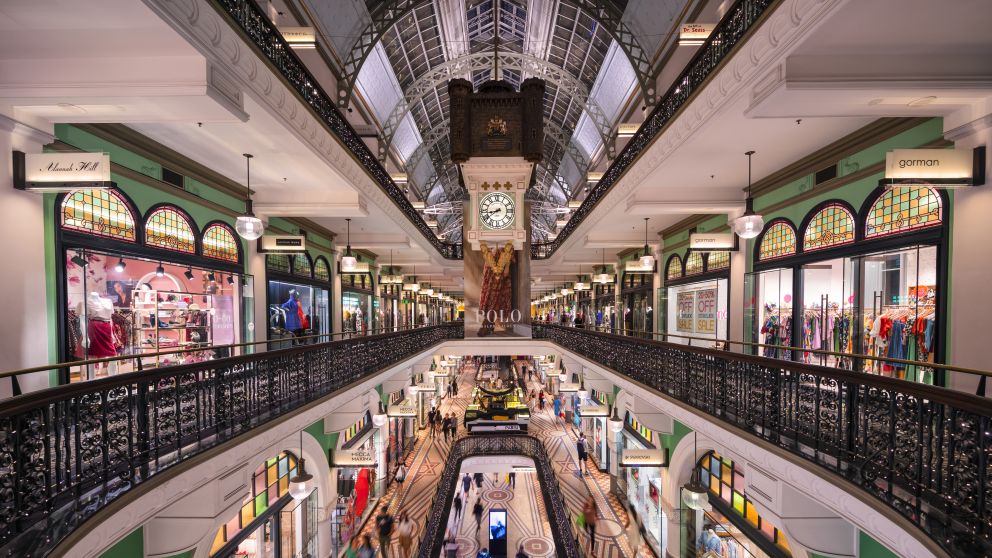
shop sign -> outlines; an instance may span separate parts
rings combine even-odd
[[[387,416],[392,417],[416,417],[416,406],[408,403],[400,403],[398,404],[390,405],[387,409]]]
[[[695,330],[697,333],[716,334],[717,294],[717,289],[704,289],[695,292],[695,307],[696,311],[695,322]]]
[[[66,190],[78,188],[106,188],[111,186],[111,169],[109,153],[89,153],[83,152],[26,154],[15,150],[14,155],[14,187],[23,190]]]
[[[420,383],[417,390],[419,393],[437,392],[436,391],[438,387],[437,384],[433,383]]]
[[[661,450],[655,449],[646,450],[634,449],[624,449],[622,452],[620,465],[624,467],[667,467],[668,463],[666,457],[666,453]]]
[[[469,428],[473,432],[519,432],[523,430],[521,425],[513,423],[514,424],[470,424]]]
[[[625,266],[624,268],[626,273],[653,273],[654,269],[654,265],[646,266],[640,263],[640,258],[625,262]]]
[[[626,137],[632,137],[636,134],[640,127],[640,123],[619,123],[617,131],[617,136],[621,138]]]
[[[985,166],[986,150],[985,146],[980,146],[971,150],[963,149],[897,149],[886,153],[885,177],[879,181],[881,185],[889,187],[910,186],[914,185],[944,188],[952,188],[984,185],[986,180]]]
[[[689,250],[694,251],[706,252],[717,251],[735,251],[738,247],[735,233],[691,233],[689,240]]]
[[[560,386],[559,391],[565,393],[570,393],[577,392],[580,386],[576,383],[562,383]]]
[[[291,47],[298,48],[315,48],[316,44],[315,32],[313,27],[279,27],[278,29],[282,34],[284,39]]]
[[[695,291],[684,291],[677,293],[677,312],[676,331],[692,333],[694,329]]]
[[[591,404],[593,405],[580,405],[579,410],[580,413],[583,418],[608,417],[608,408],[603,405]]]
[[[376,457],[373,449],[369,448],[359,448],[352,450],[332,450],[332,462],[334,466],[364,467],[372,466],[376,464]]]
[[[680,26],[679,45],[686,46],[697,46],[703,44],[715,28],[716,23],[687,23]]]
[[[262,253],[294,253],[306,251],[306,237],[302,235],[263,235],[259,240],[259,247],[258,251]]]

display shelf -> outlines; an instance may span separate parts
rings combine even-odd
[[[150,354],[177,348],[210,347],[212,339],[213,317],[213,295],[177,291],[154,290],[133,290],[131,310],[135,317],[132,346],[136,347],[140,356],[143,367],[156,367],[175,360],[182,362],[184,355],[175,355],[163,356]],[[199,296],[202,303],[188,303],[188,307],[182,308],[176,301],[191,300]],[[166,322],[170,325],[159,325]]]

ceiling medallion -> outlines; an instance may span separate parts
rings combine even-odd
[[[494,116],[488,121],[487,132],[488,137],[505,137],[507,134],[507,124],[505,120],[498,116]]]

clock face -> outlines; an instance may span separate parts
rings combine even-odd
[[[480,220],[487,227],[491,229],[504,229],[509,227],[514,223],[515,208],[513,199],[509,195],[499,192],[495,192],[486,195],[480,200],[479,208]]]

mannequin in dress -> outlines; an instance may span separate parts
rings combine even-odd
[[[111,321],[114,309],[113,299],[101,296],[98,292],[93,291],[88,294],[84,302],[80,302],[77,307],[78,315],[86,317],[81,322],[81,341],[86,350],[86,358],[93,359],[113,357],[117,354],[115,348]],[[100,376],[102,371],[111,372],[107,362],[94,365],[95,376]]]

